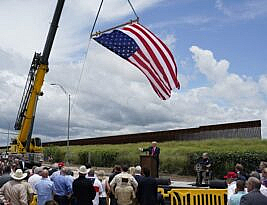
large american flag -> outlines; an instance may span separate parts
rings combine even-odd
[[[152,86],[154,90],[160,98],[164,100],[168,99],[171,95],[171,90],[181,87],[177,78],[177,67],[173,55],[165,44],[151,32],[143,26],[138,23],[134,23],[124,27],[120,29],[116,29],[109,33],[105,33],[93,39],[105,47],[116,53],[116,54],[130,62],[141,70],[145,75],[149,81]]]

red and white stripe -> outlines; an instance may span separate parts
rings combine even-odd
[[[151,32],[147,29],[138,23],[133,23],[135,24],[128,25],[124,27],[120,30],[135,40],[140,49],[127,59],[130,62],[140,69],[146,76],[151,84],[153,88],[160,98],[164,100],[168,99],[171,95],[171,90],[177,88],[181,88],[177,78],[177,67],[173,55],[165,44]]]

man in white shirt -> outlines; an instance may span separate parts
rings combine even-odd
[[[28,182],[31,186],[34,192],[34,194],[37,194],[37,192],[35,188],[35,186],[41,179],[42,178],[41,174],[43,169],[41,167],[37,167],[34,169],[34,173],[33,175],[29,177]]]

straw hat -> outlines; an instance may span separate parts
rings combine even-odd
[[[83,174],[87,174],[88,172],[88,171],[84,165],[82,165],[78,170],[79,173]]]
[[[10,174],[12,178],[16,180],[20,180],[24,179],[27,175],[27,173],[22,173],[24,172],[20,169],[17,169],[15,173],[12,173]]]

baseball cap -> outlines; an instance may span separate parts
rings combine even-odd
[[[234,172],[228,172],[226,176],[224,176],[225,179],[229,179],[230,178],[234,179],[237,178],[237,174]]]

